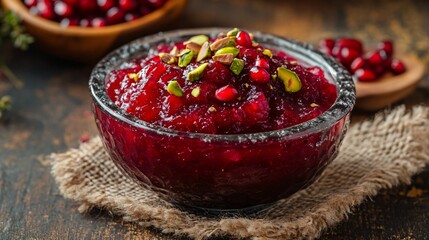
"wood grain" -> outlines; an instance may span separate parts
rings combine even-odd
[[[12,88],[6,81],[0,81],[0,95],[9,94],[14,98],[13,109],[8,119],[0,122],[0,239],[184,239],[162,234],[159,230],[143,228],[135,224],[125,223],[103,210],[94,209],[87,215],[78,214],[78,204],[61,197],[51,176],[46,156],[53,152],[60,152],[77,145],[82,134],[96,135],[96,129],[90,114],[90,100],[87,83],[92,66],[58,60],[34,48],[27,52],[12,50],[10,46],[4,46],[0,51],[13,71],[24,81],[25,87],[19,90]],[[429,62],[429,2],[414,0],[338,1],[330,0],[326,1],[238,0],[191,0],[183,17],[168,29],[213,26],[234,26],[259,30],[314,43],[322,37],[346,35],[360,37],[370,45],[380,39],[391,38],[397,45],[397,53],[415,53],[427,66]],[[414,178],[411,186],[400,186],[390,190],[386,190],[355,209],[348,219],[324,233],[320,239],[429,239],[429,168]],[[415,91],[400,103],[411,105],[429,103],[429,77],[426,73]],[[366,113],[354,112],[354,118],[364,117]]]

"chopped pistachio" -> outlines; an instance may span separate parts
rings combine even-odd
[[[276,69],[278,70],[277,71],[279,79],[282,80],[285,87],[286,92],[292,92],[290,93],[296,92],[300,90],[302,86],[302,84],[299,78],[296,74],[296,73],[284,67],[280,67]]]
[[[244,67],[244,60],[236,58],[234,58],[231,64],[230,69],[235,75],[239,75],[243,69]]]
[[[190,42],[186,44],[186,48],[192,50],[190,51],[195,51],[193,52],[198,53],[200,51],[201,45],[198,44],[194,42]]]
[[[240,32],[240,29],[236,28],[235,28],[231,30],[227,33],[227,35],[228,37],[235,36]]]
[[[252,46],[255,47],[259,46],[259,43],[256,42],[252,42]],[[259,48],[258,49],[259,51]]]
[[[269,86],[270,90],[273,90],[274,89],[272,85],[270,83]]]
[[[164,63],[168,64],[172,64],[176,62],[177,61],[176,57],[173,56],[173,55],[166,53],[160,53],[159,56]]]
[[[211,53],[211,52],[209,48],[209,43],[207,42],[205,42],[201,47],[199,51],[197,56],[196,61],[199,62],[206,58],[206,57],[210,57]]]
[[[313,107],[318,107],[319,105],[315,103],[311,103],[310,106]]]
[[[240,101],[242,100],[242,97],[238,97],[237,100]]]
[[[191,37],[187,42],[186,40],[185,45],[190,42],[194,42],[195,43],[201,45],[205,42],[209,41],[209,38],[205,35],[198,35]]]
[[[254,35],[251,33],[249,33],[249,36],[252,41],[254,40]]]
[[[183,95],[183,89],[182,91],[181,87],[177,81],[173,80],[174,81],[170,81],[167,87],[167,91],[171,94],[178,97],[182,97]]]
[[[208,65],[208,63],[203,63],[195,69],[189,72],[187,76],[187,81],[188,79],[191,83],[192,82],[196,81],[200,79],[204,72],[204,70]]]
[[[247,83],[245,83],[245,87],[248,88],[251,86]]]
[[[208,108],[208,111],[211,112],[215,112],[218,110],[213,106],[212,106]]]
[[[172,50],[170,51],[170,55],[177,56],[179,54],[179,50],[178,50],[177,46],[174,46]]]
[[[178,55],[179,57],[184,55],[192,51],[189,49],[184,49],[180,51]]]
[[[216,51],[222,48],[227,47],[235,46],[236,44],[236,38],[234,37],[226,37],[217,40],[213,42],[210,46],[211,51]]]
[[[139,74],[137,73],[129,73],[128,76],[129,78],[134,80],[136,83],[138,80]]]
[[[200,87],[198,87],[194,88],[191,92],[191,95],[196,98],[200,95],[201,91]]]
[[[178,65],[180,67],[186,67],[191,62],[193,57],[194,57],[194,53],[193,51],[189,51],[189,52],[185,54],[180,56],[179,58]]]
[[[230,65],[232,62],[234,58],[234,55],[231,53],[227,53],[223,54],[219,54],[212,57],[214,61],[220,62],[221,63],[225,65]]]
[[[276,80],[277,79],[277,75],[275,74],[274,74],[270,76],[273,78],[271,79]]]
[[[264,49],[262,53],[264,54],[262,55],[265,55],[271,58],[273,57],[273,56],[272,52],[268,49]]]
[[[293,65],[297,65],[297,61],[295,60],[291,60],[293,61],[288,62]]]
[[[232,53],[235,58],[238,55],[239,51],[239,49],[235,47],[225,47],[223,48],[222,48],[216,51],[214,55],[216,56],[217,55],[221,54]]]

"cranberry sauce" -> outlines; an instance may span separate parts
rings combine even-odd
[[[318,116],[328,109],[334,102],[337,96],[337,88],[325,79],[323,71],[317,67],[305,68],[284,53],[265,48],[252,40],[252,36],[246,32],[235,30],[221,36],[213,40],[201,34],[186,41],[168,45],[159,45],[151,55],[135,60],[110,73],[106,81],[106,88],[109,96],[120,108],[144,121],[160,126],[180,131],[216,134],[230,134],[262,132],[280,129],[301,123]]]

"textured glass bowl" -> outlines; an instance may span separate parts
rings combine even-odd
[[[120,109],[110,99],[105,90],[105,78],[111,70],[119,68],[131,59],[146,55],[160,43],[177,42],[198,34],[206,34],[214,37],[220,32],[226,32],[227,29],[208,28],[202,29],[181,30],[161,33],[136,40],[112,52],[96,65],[91,75],[89,83],[92,96],[96,122],[103,142],[108,152],[116,164],[143,187],[152,189],[163,198],[178,205],[217,211],[250,210],[265,206],[278,200],[287,197],[312,183],[336,156],[349,122],[349,116],[355,102],[354,84],[348,72],[333,59],[315,50],[309,45],[263,33],[253,32],[256,41],[270,48],[280,50],[297,59],[299,63],[305,66],[320,66],[325,72],[326,78],[337,86],[338,97],[332,107],[320,116],[298,125],[275,131],[247,134],[217,135],[181,132],[160,127],[142,121]]]

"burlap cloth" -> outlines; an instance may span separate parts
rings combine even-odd
[[[72,199],[81,203],[79,210],[83,212],[92,207],[104,208],[122,217],[125,221],[136,222],[144,226],[153,226],[165,232],[202,239],[212,236],[226,235],[232,237],[258,239],[310,239],[318,237],[323,230],[339,222],[352,212],[353,208],[369,197],[376,195],[380,189],[387,188],[403,183],[409,183],[411,176],[422,170],[429,161],[429,108],[419,106],[408,111],[402,107],[376,115],[373,119],[354,124],[350,128],[345,138],[338,157],[328,167],[319,180],[308,188],[299,192],[287,199],[278,202],[272,208],[253,217],[222,217],[214,218],[195,215],[180,210],[160,199],[153,192],[141,188],[118,170],[106,153],[99,138],[83,144],[77,149],[71,149],[64,153],[52,155],[52,173],[64,197]]]

